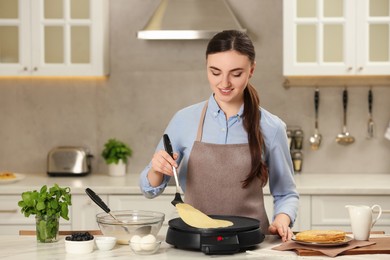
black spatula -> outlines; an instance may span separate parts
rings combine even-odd
[[[173,165],[172,167],[176,186],[176,191],[174,200],[171,203],[175,206],[179,203],[184,203],[181,197],[179,183],[177,175],[176,169]],[[173,158],[173,151],[172,147],[171,142],[168,135],[166,134],[164,134],[163,139],[165,151]]]

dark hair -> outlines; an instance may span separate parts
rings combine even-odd
[[[266,185],[268,178],[268,170],[262,155],[265,149],[263,134],[262,134],[259,121],[260,122],[261,113],[259,109],[260,107],[260,102],[258,94],[255,88],[250,84],[244,89],[244,102],[243,123],[244,127],[248,134],[248,140],[251,157],[251,169],[245,180],[242,181],[242,187],[245,188],[250,184],[255,177],[259,177],[264,187]],[[255,62],[255,50],[252,42],[248,35],[242,32],[234,30],[226,30],[217,34],[209,41],[206,52],[206,60],[209,54],[212,54],[227,51],[234,50],[244,55],[246,55],[252,64]]]

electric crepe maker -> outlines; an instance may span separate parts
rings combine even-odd
[[[208,255],[219,254],[232,254],[244,251],[247,249],[252,248],[264,240],[265,236],[261,230],[259,220],[251,218],[238,216],[211,215],[209,216],[215,219],[227,220],[233,222],[232,226],[221,228],[208,228],[204,229],[200,228],[195,228],[188,225],[180,218],[174,218],[168,222],[169,227],[168,228],[166,238],[167,243],[179,249],[194,250],[199,250]]]

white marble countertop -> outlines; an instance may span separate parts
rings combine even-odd
[[[66,259],[72,260],[99,259],[107,259],[114,258],[119,260],[124,259],[134,259],[132,260],[151,259],[187,260],[196,259],[230,259],[234,260],[245,259],[268,259],[272,260],[285,259],[310,259],[314,260],[327,259],[332,259],[324,256],[307,257],[309,256],[297,256],[293,251],[280,251],[272,250],[273,247],[281,243],[279,239],[274,236],[267,236],[265,240],[255,249],[250,251],[250,253],[246,252],[239,253],[232,255],[206,255],[199,251],[189,251],[176,249],[164,242],[162,244],[158,252],[153,255],[135,255],[128,245],[116,245],[112,251],[101,251],[95,248],[93,252],[89,254],[80,255],[68,254],[65,252],[64,237],[61,237],[59,241],[54,243],[37,243],[35,236],[10,236],[0,236],[0,259],[24,260],[26,259],[33,260],[37,259],[41,260]],[[365,259],[382,260],[389,259],[390,255],[386,254],[366,255],[338,256],[335,258],[345,260],[367,260]]]
[[[295,175],[296,186],[300,194],[317,195],[325,194],[328,195],[357,195],[361,194],[368,195],[390,195],[390,173],[384,174],[373,174],[369,173],[365,174],[301,174]]]
[[[37,174],[24,174],[25,178],[19,181],[0,185],[0,195],[14,194],[18,195],[25,191],[35,189],[39,190],[44,184],[51,186],[55,183],[61,186],[67,186],[71,188],[72,194],[85,194],[85,188],[89,187],[99,194],[141,194],[138,184],[139,174],[128,174],[123,177],[112,177],[105,174],[97,174],[93,173],[89,175],[80,177],[51,177],[44,173]],[[298,191],[301,195],[319,195],[323,194],[330,195],[357,195],[361,194],[370,195],[390,195],[390,174],[368,174],[296,174],[295,178]],[[175,194],[175,186],[168,186],[164,193],[167,194]],[[269,194],[268,186],[264,188],[264,194]]]

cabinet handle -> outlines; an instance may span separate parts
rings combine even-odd
[[[353,68],[352,67],[348,67],[347,70],[348,71],[352,71]]]
[[[34,66],[33,71],[37,71],[38,69],[39,68],[35,67]]]
[[[12,209],[8,210],[0,210],[0,213],[16,213],[19,211],[16,209]]]
[[[363,67],[359,67],[358,70],[361,71],[363,70]]]
[[[29,69],[27,67],[23,67],[23,71],[27,71]]]

